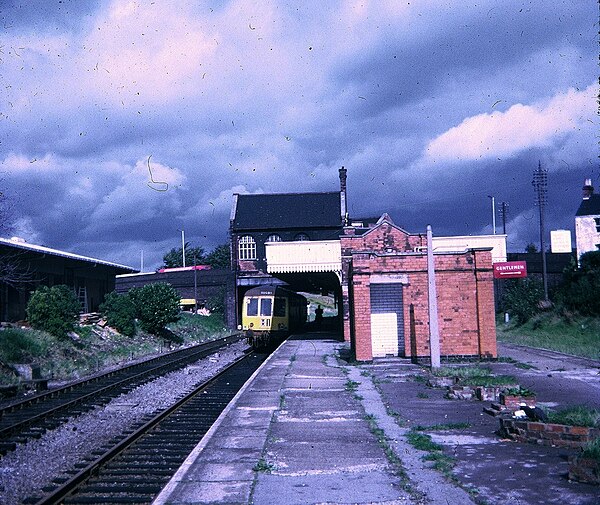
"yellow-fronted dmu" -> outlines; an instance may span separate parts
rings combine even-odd
[[[307,302],[306,298],[294,292],[278,286],[265,285],[250,289],[244,295],[242,311],[242,328],[246,334],[248,344],[256,348],[267,346],[275,340],[284,338],[294,331],[298,330],[306,323],[307,313]]]

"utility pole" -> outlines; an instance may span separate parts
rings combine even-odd
[[[506,217],[508,213],[508,203],[504,202],[501,202],[501,208],[500,210],[502,218],[503,226],[503,234],[506,235]]]
[[[193,265],[194,271],[194,307],[195,307],[194,312],[197,316],[198,312],[197,291],[197,272],[196,263],[197,265],[196,256],[196,250],[194,250],[194,267]]]
[[[492,221],[493,233],[495,236],[496,232],[496,218],[495,201],[495,197],[490,195],[487,197],[491,199],[492,211]]]
[[[542,273],[544,292],[544,300],[546,304],[549,304],[547,275],[546,258],[545,245],[545,229],[544,225],[545,209],[547,202],[547,169],[541,168],[541,162],[538,162],[538,168],[534,171],[532,184],[536,192],[535,203],[539,208],[540,238],[540,246],[542,258]]]

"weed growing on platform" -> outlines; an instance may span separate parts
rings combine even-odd
[[[600,427],[600,410],[586,406],[573,406],[554,412],[550,412],[548,415],[548,421],[552,423],[569,425],[573,426],[594,427]]]
[[[345,389],[352,392],[356,391],[359,385],[359,383],[350,379],[348,379],[345,384]]]
[[[409,443],[417,449],[429,453],[422,458],[425,461],[429,461],[433,462],[433,468],[439,471],[449,480],[456,481],[456,479],[451,473],[455,463],[453,458],[443,453],[443,446],[434,442],[429,435],[423,434],[413,429],[406,434],[406,436]]]
[[[263,458],[261,458],[256,464],[253,468],[253,471],[258,472],[267,473],[271,474],[270,473],[276,469],[276,467],[274,464],[267,461]]]

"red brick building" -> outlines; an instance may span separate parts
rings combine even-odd
[[[285,283],[293,290],[333,295],[338,312],[338,326],[346,341],[350,342],[358,360],[365,361],[388,355],[410,357],[418,360],[430,358],[428,281],[426,241],[425,234],[411,234],[396,226],[386,213],[379,219],[355,220],[346,215],[346,170],[341,168],[339,192],[267,195],[235,195],[230,226],[233,271],[235,276],[237,315],[241,315],[240,302],[246,289],[255,285]],[[495,313],[491,246],[484,248],[460,245],[460,240],[449,246],[447,239],[436,246],[434,237],[434,252],[441,358],[496,358]],[[479,237],[485,245],[497,243],[484,237]],[[319,256],[310,252],[319,250]]]
[[[342,286],[344,313],[344,338],[352,343],[357,359],[363,361],[380,356],[397,355],[421,359],[430,357],[429,336],[428,275],[427,270],[426,236],[410,234],[397,227],[385,213],[375,226],[368,228],[346,227],[340,239],[342,254]],[[441,357],[470,357],[497,358],[494,312],[493,275],[490,248],[454,252],[434,253]]]

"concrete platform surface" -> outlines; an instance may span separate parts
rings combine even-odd
[[[427,387],[423,380],[426,370],[401,358],[380,359],[365,365],[345,361],[349,346],[323,333],[301,335],[285,342],[265,363],[232,402],[153,503],[157,504],[252,504],[256,505],[353,504],[389,505],[408,504],[563,504],[600,505],[600,488],[566,480],[566,458],[574,451],[508,442],[497,437],[498,420],[481,412],[485,402],[444,399],[444,390]],[[586,361],[570,366],[561,355],[532,356],[526,348],[501,348],[501,352],[515,361],[490,364],[495,373],[516,375],[524,386],[536,389],[539,399],[551,406],[581,403],[600,405],[600,363]],[[409,444],[405,435],[418,426],[443,448],[444,457],[451,463],[446,476],[432,467],[435,462]],[[525,360],[536,368],[523,368]]]

